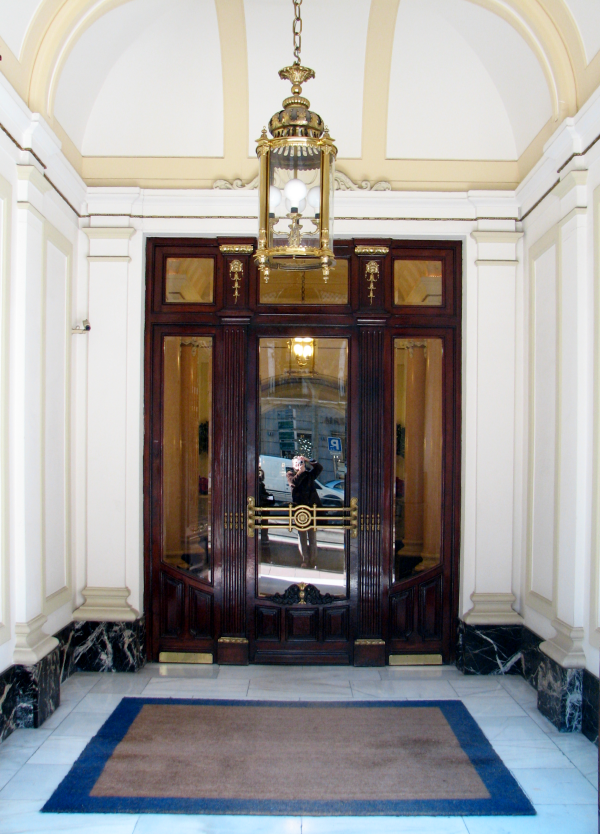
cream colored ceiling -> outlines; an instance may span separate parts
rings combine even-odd
[[[540,156],[543,144],[567,114],[572,116],[600,83],[600,7],[597,0],[303,0],[303,61],[318,73],[304,91],[328,125],[339,146],[339,168],[355,180],[390,181],[393,188],[514,188]],[[292,62],[292,0],[0,0],[0,68],[32,110],[40,112],[61,138],[65,153],[87,182],[96,185],[137,185],[159,187],[209,187],[217,179],[250,181],[258,170],[252,148],[259,131],[289,92],[287,84],[278,80],[277,69]]]

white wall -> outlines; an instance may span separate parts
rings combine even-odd
[[[527,408],[524,441],[524,490],[520,609],[526,625],[547,639],[542,649],[565,667],[586,667],[597,676],[600,641],[600,595],[598,519],[599,511],[599,425],[598,376],[599,372],[600,198],[600,143],[592,144],[600,132],[600,91],[596,92],[574,119],[567,120],[547,144],[544,157],[516,193],[525,213],[551,187],[551,193],[524,219],[524,294],[527,313],[523,328],[527,349],[523,387]]]
[[[71,621],[75,605],[72,561],[71,488],[71,341],[73,277],[78,237],[78,217],[67,201],[81,205],[85,187],[62,157],[58,140],[42,121],[31,114],[2,77],[0,77],[0,121],[9,133],[0,132],[0,383],[2,403],[0,416],[0,670],[16,662],[33,663],[52,649],[56,642],[49,636]]]
[[[73,619],[133,619],[143,608],[143,542],[142,523],[144,255],[146,236],[255,235],[256,191],[144,191],[134,188],[86,189],[63,158],[56,137],[24,106],[0,75],[0,121],[23,148],[32,147],[47,169],[0,131],[0,365],[3,407],[0,411],[0,559],[0,670],[52,649],[48,637]],[[337,192],[337,236],[391,237],[463,240],[463,408],[460,614],[473,624],[523,622],[547,640],[548,653],[597,672],[600,628],[600,468],[598,464],[600,397],[598,350],[600,311],[598,296],[600,233],[600,142],[581,153],[600,132],[599,94],[556,132],[539,164],[516,193]],[[87,317],[92,325],[89,335],[71,335],[71,327]],[[520,224],[514,219],[534,206],[560,177],[561,181]]]

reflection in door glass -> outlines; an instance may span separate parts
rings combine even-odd
[[[260,340],[260,433],[257,507],[262,511],[262,521],[273,526],[260,528],[258,586],[260,595],[269,596],[284,592],[290,585],[304,583],[314,585],[321,593],[339,597],[346,597],[346,532],[343,508],[349,501],[345,486],[347,463],[346,425],[347,403],[347,341],[343,339],[293,337]],[[297,506],[307,506],[313,512],[290,520]]]
[[[401,581],[439,564],[441,543],[442,441],[442,339],[396,339],[394,345],[396,456],[394,544],[394,581]]]
[[[163,500],[163,561],[197,578],[210,580],[211,516],[211,413],[212,387],[212,339],[200,337],[164,337],[164,383],[162,496]]]

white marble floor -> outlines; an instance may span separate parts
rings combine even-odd
[[[304,834],[529,834],[597,834],[597,748],[583,736],[561,734],[536,711],[536,693],[522,678],[465,677],[452,667],[363,669],[348,667],[217,667],[164,666],[150,665],[136,674],[78,673],[63,684],[60,708],[39,730],[18,730],[0,745],[0,834],[24,834],[28,832],[80,832],[86,834]],[[461,699],[536,808],[536,817],[313,817],[118,815],[53,815],[38,812],[88,742],[122,698],[126,696],[290,700]]]

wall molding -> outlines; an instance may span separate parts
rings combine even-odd
[[[513,593],[473,593],[470,597],[473,604],[472,608],[461,618],[470,625],[515,625],[522,624],[523,618],[512,608],[517,599]]]
[[[554,637],[541,643],[540,648],[546,655],[558,663],[562,668],[569,669],[585,668],[586,660],[582,645],[585,635],[584,629],[580,627],[572,627],[558,618],[554,618],[551,624],[557,633]]]
[[[13,655],[13,662],[16,666],[20,664],[30,666],[38,662],[51,652],[59,645],[58,640],[42,631],[47,619],[45,615],[41,614],[26,623],[15,623],[14,630],[16,640]]]
[[[127,588],[93,587],[85,587],[82,592],[85,600],[84,604],[73,612],[73,621],[114,622],[130,622],[139,618],[139,613],[129,605],[128,601],[131,591]]]
[[[11,184],[0,175],[0,605],[0,645],[8,641],[11,636],[9,535],[8,467],[9,453],[8,433],[9,417],[8,395],[9,381],[9,301],[12,233],[12,206],[13,192]]]

